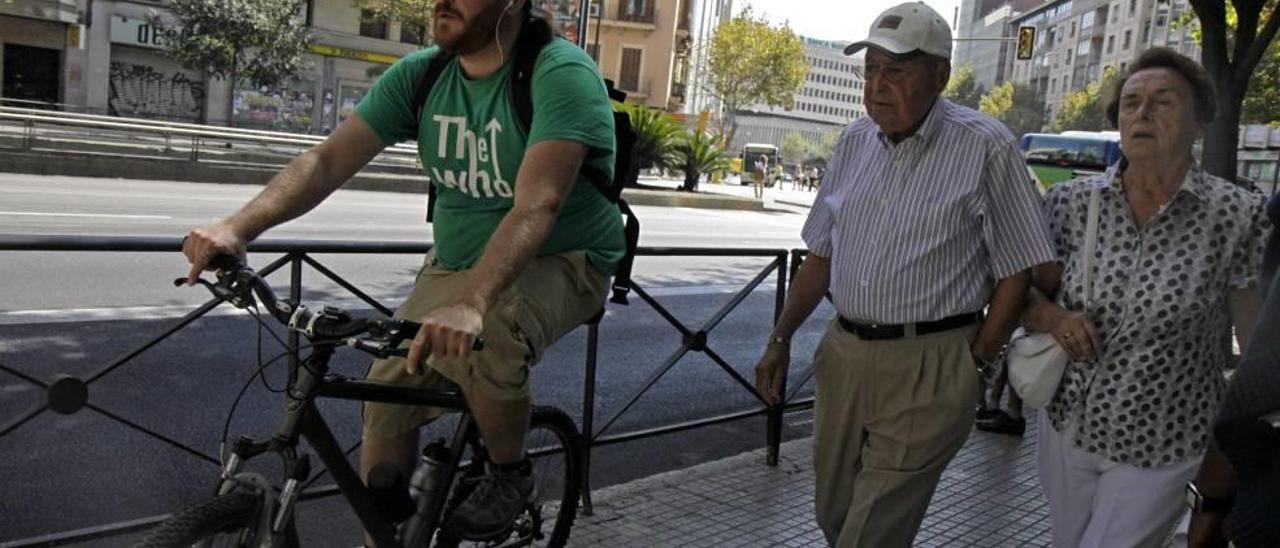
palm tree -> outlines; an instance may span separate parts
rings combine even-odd
[[[632,169],[637,170],[654,168],[667,169],[678,165],[677,149],[681,143],[684,127],[668,114],[662,111],[631,103],[615,103],[615,109],[630,116],[632,126],[637,138],[632,157]]]
[[[728,171],[731,166],[731,160],[720,146],[720,139],[696,132],[686,134],[678,150],[680,158],[679,164],[684,171],[685,176],[683,190],[690,191],[695,191],[702,174]]]

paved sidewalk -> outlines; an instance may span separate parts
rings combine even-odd
[[[813,519],[813,482],[811,437],[784,443],[778,468],[764,466],[764,449],[596,491],[594,516],[579,516],[569,546],[737,547],[822,546],[825,542]],[[916,546],[1047,546],[1049,542],[1048,510],[1035,473],[1033,426],[1022,439],[975,431],[944,474],[917,539]]]

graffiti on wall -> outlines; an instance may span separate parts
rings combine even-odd
[[[201,121],[205,96],[205,87],[202,81],[192,79],[185,73],[178,71],[167,73],[156,70],[150,66],[113,60],[110,64],[109,81],[109,111],[112,115],[134,117],[174,119]]]

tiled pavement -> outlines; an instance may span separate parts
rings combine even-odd
[[[811,437],[784,443],[778,468],[766,467],[762,450],[595,491],[593,516],[579,516],[569,546],[738,547],[822,546],[824,540],[813,519],[813,482]],[[1050,543],[1047,504],[1039,488],[1034,459],[1034,427],[1021,440],[1008,436],[974,432],[944,474],[915,543],[921,547],[948,546],[1046,546]]]

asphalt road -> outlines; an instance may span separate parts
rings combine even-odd
[[[86,377],[153,338],[206,297],[197,289],[173,288],[169,281],[187,271],[177,254],[0,252],[0,365],[45,382],[62,373]],[[45,412],[0,440],[0,542],[165,513],[206,496],[216,474],[214,466],[91,409],[67,416]],[[205,317],[91,384],[90,402],[111,414],[174,439],[205,455],[216,455],[222,427],[237,392],[254,372],[259,332],[252,320],[236,313]],[[0,175],[0,234],[67,234],[179,236],[188,228],[225,215],[257,191],[257,187],[9,175]],[[617,413],[680,346],[680,336],[658,312],[634,296],[630,307],[610,306],[602,324],[596,410],[596,429]],[[763,419],[751,418],[716,427],[601,448],[594,454],[593,483],[604,486],[760,447],[764,441]],[[762,213],[641,207],[642,245],[797,248],[803,215],[792,212]],[[754,398],[706,356],[694,353],[684,357],[606,432],[612,434],[752,408]],[[635,276],[677,320],[696,330],[769,262],[760,258],[642,258]],[[266,237],[401,241],[429,240],[421,195],[341,191],[312,214],[272,231]],[[772,320],[774,297],[772,276],[709,334],[708,346],[748,380]],[[581,421],[586,330],[579,329],[551,348],[532,374],[536,401],[564,408]],[[403,294],[420,258],[408,256],[320,256],[319,260],[367,291],[394,304]],[[278,414],[281,397],[256,384],[250,388],[231,422],[231,434],[268,435]],[[17,376],[0,370],[0,429],[44,401],[45,392]],[[791,383],[798,386],[809,366],[809,356],[832,312],[824,306],[796,338]],[[351,403],[325,404],[326,418],[345,445],[359,438],[358,408]],[[358,536],[350,523],[319,524],[310,534],[335,529],[322,545],[354,545]],[[304,298],[312,302],[350,299],[333,286],[310,279]],[[348,376],[361,376],[369,359],[347,353],[335,367]],[[267,377],[277,386],[284,370],[271,368]],[[120,545],[118,539],[93,541],[85,545]],[[265,338],[263,355],[273,355],[273,342]],[[309,504],[335,507],[335,498]],[[799,392],[811,394],[811,382]]]

